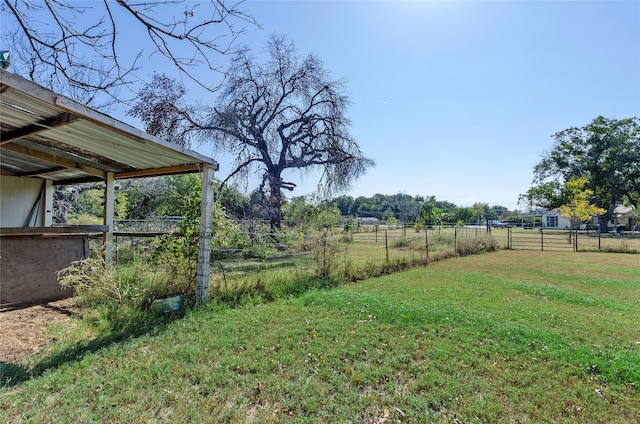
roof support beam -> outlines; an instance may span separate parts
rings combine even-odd
[[[106,174],[104,171],[94,168],[61,158],[36,150],[13,144],[2,145],[2,148],[22,155],[40,160],[69,169],[79,169],[89,174],[100,177],[102,179],[106,179]]]
[[[161,168],[144,169],[136,171],[124,172],[115,173],[114,179],[119,179],[134,178],[149,177],[165,175],[172,175],[199,172],[203,169],[201,164],[188,164],[186,165],[176,166]]]
[[[45,119],[35,123],[0,134],[0,145],[11,143],[16,140],[46,131],[58,127],[69,124],[81,118],[79,116],[67,112],[63,112],[58,115]]]

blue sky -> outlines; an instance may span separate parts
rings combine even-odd
[[[640,1],[254,1],[241,4],[262,27],[250,27],[238,41],[260,50],[273,32],[285,35],[296,44],[301,56],[313,52],[321,58],[334,79],[345,78],[351,99],[352,132],[365,154],[378,164],[346,194],[370,196],[376,193],[434,196],[465,207],[479,201],[516,209],[519,195],[527,191],[532,184],[533,168],[545,150],[552,148],[554,133],[573,126],[583,126],[599,115],[618,120],[640,115]],[[145,39],[135,26],[120,29],[119,38],[134,56]],[[319,176],[292,174],[284,177],[299,183],[292,196],[312,193]],[[195,149],[220,161],[219,178],[226,178],[232,160],[204,145]],[[148,54],[149,60],[139,73],[148,77],[154,70],[164,72]],[[125,107],[110,111],[114,117],[142,127],[125,114]],[[203,90],[190,89],[190,98],[211,102],[211,98],[197,99]],[[211,84],[219,82],[219,74],[211,74]],[[225,69],[224,58],[216,58],[218,64]],[[71,3],[90,7],[89,1]]]
[[[554,133],[573,126],[583,126],[599,115],[620,119],[640,115],[640,2],[514,1],[421,2],[373,1],[248,1],[245,6],[261,25],[263,29],[249,29],[241,41],[259,49],[273,32],[287,35],[296,45],[300,54],[317,53],[334,78],[346,78],[353,103],[350,110],[354,134],[367,156],[375,160],[378,165],[356,183],[349,195],[396,194],[429,195],[461,205],[483,202],[517,208],[518,196],[531,186],[532,170],[543,152],[552,147]],[[294,196],[313,190],[314,176],[305,176]],[[220,176],[225,174],[223,161]]]

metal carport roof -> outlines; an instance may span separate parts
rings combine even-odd
[[[105,181],[105,207],[103,236],[106,263],[111,262],[114,231],[113,221],[114,180],[119,179],[197,172],[202,171],[202,192],[197,271],[196,276],[196,301],[203,301],[207,298],[212,230],[211,220],[213,199],[214,171],[218,169],[218,163],[212,159],[153,136],[103,114],[5,70],[0,70],[0,176],[39,178],[45,180],[44,187],[98,181]],[[43,233],[52,231],[51,224],[44,221]],[[0,235],[8,230],[0,228]]]
[[[14,74],[0,70],[0,174],[5,175],[48,179],[59,185],[105,180],[107,173],[112,172],[114,179],[142,177],[197,172],[205,165],[218,169],[217,161],[150,135],[131,126],[85,106]]]

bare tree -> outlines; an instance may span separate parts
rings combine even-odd
[[[112,1],[107,0],[79,3],[66,0],[4,0],[1,7],[4,28],[9,28],[13,24],[16,29],[8,38],[16,39],[16,34],[21,35],[40,69],[33,68],[28,73],[34,78],[43,68],[48,70],[47,74],[51,79],[61,78],[74,87],[80,87],[84,90],[103,91],[114,97],[118,96],[118,89],[140,79],[136,72],[140,69],[143,55],[160,55],[181,73],[207,89],[215,88],[197,77],[193,71],[196,67],[204,66],[209,70],[220,72],[213,59],[219,55],[229,53],[243,29],[234,27],[238,23],[256,24],[250,15],[239,8],[244,0],[205,0],[195,3],[184,0]],[[132,44],[138,46],[148,45],[150,49],[145,51],[142,47],[132,54],[125,52]],[[124,37],[125,29],[134,36]]]
[[[350,134],[350,121],[346,114],[350,103],[345,91],[345,81],[331,79],[321,60],[314,53],[299,59],[294,45],[281,36],[272,36],[265,49],[266,62],[260,64],[248,47],[235,54],[214,107],[188,106],[183,98],[186,92],[178,83],[165,76],[156,75],[151,84],[146,87],[129,113],[142,119],[145,124],[145,130],[153,134],[171,134],[175,139],[188,141],[195,137],[205,142],[214,140],[214,147],[233,154],[236,158],[224,183],[231,181],[248,183],[249,175],[259,175],[261,179],[259,190],[270,214],[272,226],[280,228],[281,222],[282,190],[294,190],[295,184],[284,179],[286,171],[320,172],[317,192],[325,196],[348,189],[354,181],[365,173],[375,163],[363,155],[357,142]]]
[[[195,113],[194,108],[186,103],[184,96],[186,92],[185,88],[174,79],[164,74],[154,73],[151,80],[138,94],[135,102],[127,114],[141,120],[144,125],[144,131],[187,148],[191,147],[191,140],[194,126],[190,116]]]
[[[284,180],[285,172],[291,170],[313,172],[319,170],[321,174],[317,190],[326,195],[348,189],[354,181],[365,173],[375,163],[363,155],[356,140],[350,135],[350,121],[346,114],[350,102],[346,94],[344,80],[331,80],[321,60],[314,53],[299,59],[294,44],[281,36],[272,36],[266,47],[266,61],[260,64],[250,50],[246,49],[236,54],[227,73],[227,80],[218,96],[216,105],[200,128],[207,139],[214,140],[223,148],[236,156],[229,178],[247,178],[252,171],[262,175],[261,192],[268,193],[272,225],[279,228],[281,220],[282,190],[294,190],[295,184]]]

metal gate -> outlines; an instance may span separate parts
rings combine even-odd
[[[519,250],[561,251],[577,251],[579,233],[575,230],[562,230],[537,228],[535,229],[516,231],[510,230],[508,236],[508,245],[510,249]]]

